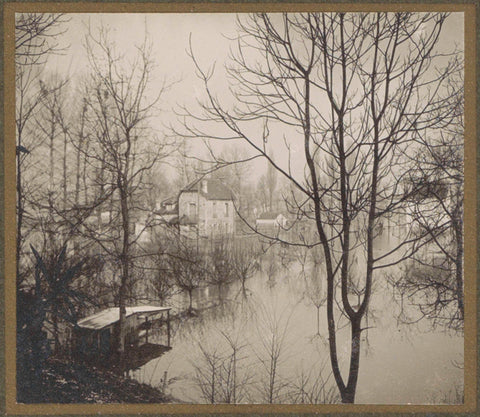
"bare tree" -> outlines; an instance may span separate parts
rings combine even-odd
[[[68,104],[66,101],[67,92],[67,81],[62,79],[56,74],[48,75],[45,80],[40,80],[40,89],[44,90],[43,97],[34,118],[37,141],[41,146],[35,158],[38,162],[36,175],[42,175],[42,171],[49,176],[43,180],[46,186],[45,193],[50,194],[63,203],[57,205],[64,209],[67,205],[67,150],[69,131],[68,122],[66,118],[66,108]],[[57,161],[61,161],[61,167],[59,167]]]
[[[281,368],[285,361],[286,347],[285,339],[288,333],[290,317],[284,307],[279,314],[276,307],[260,306],[259,315],[256,321],[258,334],[260,337],[260,344],[255,352],[260,364],[260,374],[264,374],[259,382],[258,389],[263,401],[272,404],[278,402],[288,384],[281,376]]]
[[[232,282],[234,278],[232,267],[231,254],[232,242],[226,235],[221,235],[211,241],[211,245],[208,257],[208,273],[206,274],[207,282],[212,285],[216,286],[218,291],[218,299],[220,304],[223,304],[224,300],[223,293],[225,286]]]
[[[244,353],[249,344],[244,340],[244,332],[229,323],[229,329],[216,329],[216,334],[215,343],[209,343],[205,340],[198,343],[200,352],[200,356],[195,362],[195,380],[201,391],[204,399],[210,403],[222,403],[233,404],[242,403],[245,398],[249,395],[248,388],[251,382],[252,377],[246,360],[248,355]]]
[[[64,14],[44,13],[21,13],[16,14],[15,25],[15,54],[16,64],[21,65],[29,65],[44,64],[49,54],[61,52],[64,48],[60,46],[57,41],[58,37],[66,31],[64,24],[69,20]]]
[[[165,254],[170,276],[180,290],[185,291],[189,297],[189,305],[188,310],[189,314],[193,314],[193,291],[201,286],[205,282],[206,278],[207,267],[205,264],[205,258],[199,250],[194,242],[179,236]]]
[[[292,186],[290,206],[299,216],[310,220],[315,226],[317,241],[309,244],[322,246],[324,261],[323,268],[327,283],[327,320],[330,357],[333,375],[343,402],[354,403],[360,364],[362,322],[370,304],[373,280],[380,269],[397,264],[415,253],[429,240],[428,233],[405,233],[395,246],[381,249],[374,247],[382,218],[403,214],[408,198],[402,187],[405,170],[401,168],[406,150],[424,129],[447,127],[453,120],[447,106],[451,99],[443,87],[450,74],[458,70],[459,62],[453,59],[455,52],[436,51],[442,29],[448,15],[444,13],[306,13],[276,15],[256,14],[239,21],[240,34],[232,64],[226,70],[236,83],[232,92],[235,105],[230,107],[222,102],[211,85],[212,71],[203,71],[191,53],[198,72],[205,85],[206,100],[200,105],[209,118],[225,126],[225,134],[212,134],[199,125],[204,118],[192,116],[186,134],[192,137],[242,140],[272,165]],[[347,377],[342,375],[341,364],[346,358],[339,358],[335,312],[335,292],[338,283],[341,294],[340,311],[348,320],[350,327],[350,351]],[[361,253],[366,265],[358,274],[363,289],[360,302],[353,303],[349,294],[349,264],[354,253]],[[266,146],[274,126],[284,135],[283,148],[290,158],[286,165],[274,161]],[[304,169],[294,169],[290,152],[295,143],[301,144]]]
[[[159,301],[161,305],[165,305],[165,303],[174,293],[174,282],[173,277],[169,274],[168,267],[168,263],[163,254],[159,254],[152,255],[154,264],[153,271],[151,270],[149,275],[151,276],[151,287],[155,296],[155,298]]]
[[[17,285],[21,285],[25,277],[25,272],[21,269],[23,245],[30,231],[26,229],[24,219],[25,215],[26,195],[29,191],[25,189],[25,182],[22,176],[25,170],[29,171],[30,163],[29,156],[39,144],[34,131],[32,123],[38,110],[40,104],[52,91],[42,86],[41,80],[46,60],[50,54],[58,52],[62,49],[55,40],[57,35],[63,33],[67,20],[63,14],[20,13],[16,15],[15,24],[16,102],[16,141],[17,169],[16,175],[17,209],[16,269]]]
[[[90,228],[94,240],[108,254],[119,269],[118,293],[116,302],[120,311],[117,347],[121,354],[124,350],[124,329],[127,295],[133,284],[135,252],[135,244],[138,238],[134,233],[135,219],[138,214],[136,203],[136,197],[144,175],[165,156],[166,142],[158,139],[149,143],[149,136],[154,134],[149,128],[148,122],[165,87],[153,94],[150,90],[150,80],[153,63],[150,58],[150,51],[147,39],[138,48],[133,62],[127,63],[108,36],[108,31],[101,27],[96,34],[90,31],[86,38],[86,46],[92,74],[87,99],[89,130],[93,141],[86,155],[95,175],[93,179],[101,194],[110,194],[109,205],[105,210],[108,214],[107,231],[99,226]],[[102,215],[99,209],[98,216]]]
[[[230,259],[230,265],[234,278],[241,283],[241,293],[245,298],[247,295],[247,289],[246,285],[248,280],[260,269],[260,257],[261,251],[256,247],[255,242],[251,239],[245,238],[243,239],[238,239],[234,242]]]
[[[330,404],[339,402],[339,396],[333,381],[331,381],[331,372],[326,378],[325,375],[327,362],[323,362],[319,367],[319,368],[310,366],[308,370],[307,370],[302,367],[297,373],[297,377],[289,382],[288,392],[287,396],[289,403],[298,404]]]
[[[258,179],[257,184],[256,182],[255,199],[259,206],[257,209],[260,213],[267,210],[269,202],[268,201],[268,188],[266,175],[261,175]]]
[[[449,82],[448,91],[457,98],[452,101],[451,111],[454,116],[454,124],[438,131],[428,130],[419,135],[420,150],[411,156],[412,172],[408,180],[409,186],[417,191],[412,196],[412,209],[410,217],[415,228],[421,233],[426,232],[433,240],[423,253],[416,254],[413,264],[407,266],[403,274],[395,279],[395,284],[402,293],[418,306],[423,315],[434,321],[456,329],[462,329],[464,316],[463,247],[463,202],[464,198],[463,149],[464,135],[463,108],[463,90],[461,74],[456,74]],[[456,304],[456,308],[452,309],[452,304]]]
[[[29,134],[33,129],[31,124],[41,102],[48,91],[40,87],[39,80],[39,70],[30,66],[17,68],[16,79],[16,151],[17,158],[16,171],[17,180],[16,185],[17,200],[16,243],[16,267],[17,285],[20,285],[24,279],[24,275],[21,270],[21,261],[24,241],[28,234],[24,223],[26,199],[29,191],[25,189],[24,172],[32,165],[29,156],[31,153],[39,144],[35,137]]]
[[[191,151],[191,147],[188,141],[182,138],[178,138],[178,146],[176,154],[175,162],[176,174],[175,185],[177,189],[181,189],[188,184],[195,180],[198,176],[196,164],[197,160],[189,156],[192,152]]]
[[[217,395],[219,374],[221,365],[222,359],[215,346],[212,350],[208,350],[200,344],[198,345],[202,355],[200,359],[195,362],[195,381],[199,387],[203,397],[207,401],[212,404],[216,403]]]
[[[273,165],[268,163],[267,167],[266,182],[267,185],[269,210],[274,210],[274,202],[276,202],[276,197],[277,179],[278,173],[276,169],[275,169]],[[275,161],[273,151],[270,152],[273,161]]]

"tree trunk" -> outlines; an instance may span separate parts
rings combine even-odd
[[[193,305],[192,301],[194,300],[192,300],[193,296],[191,288],[188,292],[189,298],[189,306],[188,311],[191,315],[193,309],[192,305]]]
[[[320,306],[316,306],[317,312],[317,335],[320,335]]]
[[[86,107],[84,106],[82,113],[81,124],[80,128],[79,139],[76,157],[76,172],[75,195],[75,204],[78,208],[79,203],[80,189],[80,182],[82,169],[81,168],[81,155],[83,151],[84,124]]]
[[[23,206],[23,196],[21,163],[21,159],[20,152],[17,152],[17,181],[16,185],[17,197],[17,223],[16,250],[16,272],[17,290],[21,282],[20,273],[20,257],[22,245],[22,230],[24,209]],[[21,132],[18,132],[18,146],[21,146]]]
[[[58,321],[58,314],[56,306],[54,306],[52,314],[53,329],[54,341],[54,353],[57,354],[59,350],[59,340]]]
[[[345,388],[341,391],[341,395],[342,403],[354,403],[357,383],[358,379],[359,366],[360,362],[360,343],[361,327],[360,329],[361,318],[356,318],[351,321],[351,348],[350,361],[349,376],[347,384]]]
[[[341,393],[346,389],[341,375],[338,361],[336,339],[336,332],[334,312],[335,287],[333,267],[329,244],[323,225],[321,214],[320,199],[317,173],[310,149],[310,82],[307,74],[305,78],[305,115],[304,138],[304,147],[307,164],[309,168],[314,196],[315,221],[324,253],[327,279],[327,318],[329,341],[329,347],[330,361],[334,378],[338,388]]]
[[[49,190],[51,193],[54,189],[54,168],[55,164],[54,153],[54,149],[55,127],[55,115],[53,110],[52,109],[51,118],[52,116],[51,125],[49,149],[50,168],[49,173]]]
[[[67,206],[67,135],[65,130],[64,134],[63,155],[63,209],[66,210]]]
[[[456,293],[459,315],[460,320],[464,321],[464,303],[463,280],[463,232],[461,222],[455,222],[455,226],[456,244],[455,269],[456,289]]]
[[[211,390],[211,396],[210,400],[211,404],[214,404],[215,402],[215,365],[213,365],[212,369],[212,373]]]
[[[242,280],[242,294],[243,298],[247,299],[247,291],[246,284],[246,280]]]
[[[232,369],[233,374],[232,379],[233,379],[232,396],[232,400],[233,404],[236,404],[236,368],[237,364],[236,355],[236,348],[234,348],[233,351],[233,371]]]
[[[87,164],[88,158],[84,158],[83,160],[82,175],[83,188],[84,194],[84,200],[83,202],[86,206],[88,203],[88,197],[87,176]],[[84,152],[88,155],[89,148],[88,144],[88,140],[83,143],[85,146]]]
[[[125,348],[125,329],[126,307],[126,294],[127,282],[129,278],[130,249],[129,230],[129,220],[128,195],[124,187],[125,185],[123,179],[119,177],[118,182],[120,195],[120,199],[122,219],[122,225],[123,239],[122,250],[120,257],[122,271],[121,276],[121,281],[119,291],[119,313],[118,350],[120,354],[120,361],[122,361]]]
[[[220,282],[217,286],[217,292],[219,305],[223,305],[222,290],[222,286]]]

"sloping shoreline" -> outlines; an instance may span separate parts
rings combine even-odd
[[[149,385],[140,383],[134,380],[97,367],[91,367],[64,359],[56,358],[49,358],[42,373],[41,384],[32,384],[28,381],[21,385],[17,386],[17,403],[55,403],[59,404],[76,403],[159,403],[173,402],[173,400],[158,389]]]

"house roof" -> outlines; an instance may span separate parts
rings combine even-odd
[[[259,215],[258,218],[260,220],[275,220],[277,219],[279,215],[284,215],[281,213],[271,211],[267,211]]]
[[[98,330],[108,326],[118,321],[119,319],[119,307],[113,307],[101,311],[97,313],[82,319],[77,322],[77,325],[82,328]],[[170,310],[170,307],[164,307],[150,306],[142,306],[126,307],[126,317],[136,314],[140,314],[155,313]]]
[[[181,190],[181,192],[198,192],[202,195],[208,200],[233,200],[233,195],[232,191],[218,180],[211,179],[203,180],[197,180],[191,183]],[[206,182],[206,193],[203,186],[203,185]]]
[[[155,214],[159,215],[178,214],[178,209],[177,205],[178,199],[177,197],[172,196],[160,202],[160,208],[154,211]],[[172,208],[168,208],[165,206],[173,206]]]
[[[173,205],[177,203],[177,198],[175,195],[164,200],[160,203],[162,206],[169,205]]]
[[[178,208],[175,207],[171,209],[167,209],[163,207],[159,208],[161,209],[155,211],[156,214],[160,215],[164,215],[173,214],[178,215]]]

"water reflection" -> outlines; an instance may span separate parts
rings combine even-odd
[[[172,350],[133,372],[133,376],[139,381],[163,388],[177,400],[198,403],[328,403],[340,401],[330,369],[324,304],[317,308],[311,297],[312,290],[301,276],[299,264],[291,263],[288,268],[278,269],[274,275],[260,271],[247,282],[246,292],[237,284],[199,289],[194,293],[194,306],[198,313],[191,317],[183,317],[172,322]],[[363,333],[361,365],[356,399],[357,403],[390,403],[397,404],[442,402],[455,388],[463,390],[463,370],[454,366],[454,361],[463,361],[463,340],[461,336],[428,328],[428,323],[408,326],[397,322],[391,292],[384,276],[377,273],[375,291],[367,321],[363,324],[369,329]],[[342,371],[346,375],[349,360],[349,330],[346,321],[337,316],[339,354]],[[188,297],[179,295],[172,302],[178,312],[188,306]],[[317,323],[317,311],[320,319]]]

